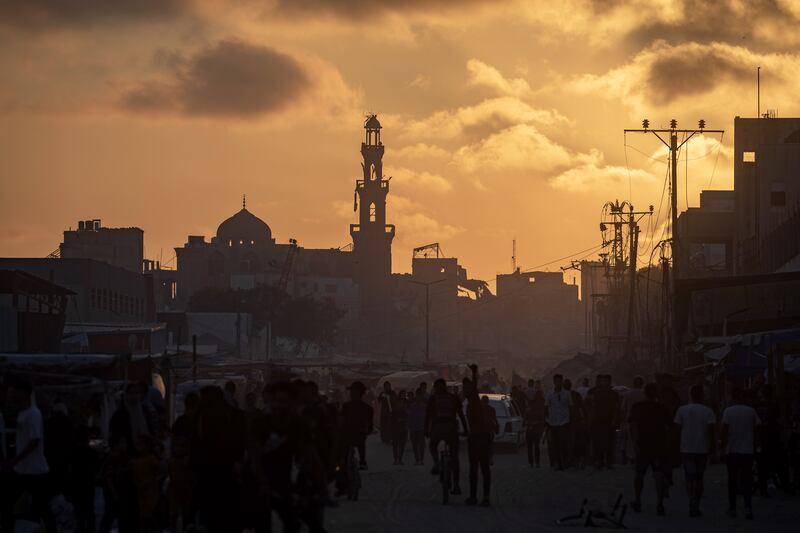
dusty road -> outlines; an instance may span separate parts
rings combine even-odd
[[[387,533],[439,533],[565,531],[573,528],[553,525],[556,518],[575,513],[584,497],[601,502],[609,509],[620,491],[627,502],[631,497],[632,473],[630,467],[620,466],[610,471],[572,469],[555,473],[548,467],[529,469],[523,448],[517,454],[504,451],[496,453],[491,508],[467,507],[462,503],[465,496],[453,497],[448,507],[441,504],[438,478],[430,475],[430,458],[425,467],[413,466],[413,459],[407,450],[406,466],[392,466],[391,447],[380,444],[376,435],[368,445],[369,471],[362,474],[363,488],[359,502],[342,501],[339,507],[328,511],[326,523],[330,532]],[[755,521],[751,522],[727,517],[726,477],[724,467],[713,464],[706,476],[706,495],[702,506],[704,517],[689,519],[682,472],[676,469],[676,484],[666,505],[667,516],[656,517],[652,478],[646,479],[642,514],[628,513],[624,521],[629,530],[666,532],[713,531],[798,531],[800,520],[800,497],[789,497],[776,492],[770,499],[754,498]],[[468,491],[466,460],[462,451],[462,490]]]

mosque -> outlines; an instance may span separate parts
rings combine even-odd
[[[355,182],[356,207],[359,211],[358,223],[349,226],[353,241],[352,251],[340,249],[311,249],[300,247],[294,239],[279,244],[267,223],[249,211],[244,197],[241,210],[222,222],[214,236],[189,235],[185,244],[176,249],[178,275],[176,301],[177,307],[185,308],[194,292],[207,287],[250,289],[262,284],[276,286],[295,296],[307,295],[329,298],[352,319],[358,320],[362,310],[370,310],[362,316],[375,324],[384,320],[382,308],[388,311],[391,288],[391,245],[395,230],[394,226],[386,224],[386,198],[389,191],[389,181],[383,178],[382,169],[383,145],[380,139],[381,124],[375,115],[370,115],[365,122],[365,139],[361,146],[363,177]]]

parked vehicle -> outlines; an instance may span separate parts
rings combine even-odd
[[[516,446],[520,446],[524,443],[525,431],[523,425],[523,418],[510,396],[503,394],[480,394],[481,397],[486,396],[489,398],[489,404],[495,411],[500,431],[494,436],[494,442],[500,444],[510,444]],[[464,405],[466,407],[466,401]]]

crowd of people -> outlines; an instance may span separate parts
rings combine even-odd
[[[46,532],[56,531],[57,523],[79,532],[144,532],[201,528],[206,531],[269,531],[274,517],[284,531],[325,531],[325,509],[346,493],[352,480],[346,465],[356,456],[358,469],[368,470],[367,438],[378,430],[381,440],[392,449],[394,465],[403,465],[409,440],[415,467],[431,461],[431,475],[440,473],[440,450],[448,448],[454,495],[461,494],[459,448],[464,441],[467,449],[469,492],[464,504],[490,506],[494,436],[500,431],[496,414],[485,393],[494,391],[472,365],[458,388],[438,378],[429,393],[427,383],[396,392],[387,381],[377,397],[360,381],[353,382],[344,393],[321,394],[314,381],[279,381],[237,397],[237,385],[204,386],[185,395],[182,414],[169,425],[162,396],[143,383],[128,382],[109,421],[106,443],[97,447],[97,418],[77,419],[58,398],[48,404],[43,415],[30,382],[12,378],[3,384],[6,408],[16,412],[15,453],[8,453],[5,441],[0,442],[0,532],[13,531],[14,520],[22,514],[44,523]],[[707,463],[723,455],[728,474],[729,515],[736,516],[739,497],[743,500],[744,518],[753,519],[752,494],[766,495],[773,485],[786,491],[800,489],[800,416],[797,401],[787,413],[770,385],[757,381],[751,389],[734,388],[726,404],[709,406],[703,385],[692,386],[685,403],[666,374],[652,384],[637,376],[630,389],[615,391],[610,375],[601,374],[592,385],[584,378],[577,387],[560,375],[553,376],[551,388],[531,379],[526,387],[513,387],[508,395],[523,417],[529,467],[541,467],[544,444],[552,469],[585,468],[610,469],[621,463],[634,465],[632,509],[641,513],[646,474],[653,473],[656,513],[663,516],[676,468],[683,467],[691,517],[700,516]],[[97,505],[96,488],[102,488],[101,505]]]
[[[260,403],[256,392],[248,392],[241,407],[236,398],[236,385],[229,381],[224,387],[206,386],[185,395],[183,413],[169,426],[162,408],[146,384],[129,383],[109,421],[107,447],[90,446],[91,422],[70,417],[58,400],[42,416],[30,383],[20,378],[5,384],[7,405],[16,411],[16,453],[2,456],[2,532],[13,532],[15,519],[23,517],[43,522],[47,533],[55,531],[57,526],[80,532],[109,532],[114,526],[119,533],[190,530],[199,526],[205,531],[270,531],[273,514],[285,532],[299,531],[304,524],[310,532],[324,532],[324,508],[334,503],[329,488],[344,483],[338,476],[345,452],[351,445],[359,449],[362,465],[366,465],[364,440],[372,432],[373,408],[362,400],[366,388],[358,382],[349,387],[350,399],[338,406],[319,393],[317,385],[311,381],[276,382],[264,387]],[[61,497],[72,512],[54,516],[54,500]],[[19,511],[21,495],[28,494],[31,500],[25,513]],[[96,506],[95,487],[102,487],[102,505]],[[95,517],[95,507],[103,510]]]
[[[728,516],[736,517],[739,497],[743,502],[745,519],[753,520],[752,495],[756,493],[766,497],[773,486],[790,493],[800,489],[800,404],[797,399],[789,406],[777,398],[772,387],[758,377],[749,389],[733,386],[724,405],[707,406],[705,387],[699,384],[690,387],[687,402],[682,401],[669,374],[659,375],[655,383],[646,383],[640,375],[633,379],[632,388],[617,392],[612,385],[612,376],[599,374],[593,387],[586,378],[573,390],[571,381],[556,373],[551,390],[545,391],[540,381],[530,380],[526,389],[514,387],[510,394],[524,414],[529,466],[541,466],[541,444],[547,442],[550,465],[556,470],[591,465],[599,469],[611,469],[616,463],[633,464],[634,476],[632,510],[642,512],[642,494],[647,472],[652,471],[656,495],[656,514],[665,515],[664,501],[669,495],[675,469],[682,468],[685,476],[690,517],[700,517],[706,467],[710,460],[723,460],[727,468]]]

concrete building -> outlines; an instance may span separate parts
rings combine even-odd
[[[235,289],[250,289],[260,285],[272,285],[281,287],[292,296],[312,295],[319,298],[328,297],[347,313],[354,312],[358,289],[353,282],[354,270],[350,252],[334,249],[308,249],[298,246],[294,238],[283,244],[277,243],[269,226],[261,219],[248,211],[244,202],[241,210],[221,223],[216,234],[208,242],[204,236],[189,236],[185,245],[175,249],[177,258],[177,285],[172,307],[185,310],[194,293],[202,288]]]
[[[700,193],[700,207],[690,208],[678,217],[676,230],[680,239],[682,253],[678,258],[678,270],[682,278],[703,278],[734,275],[734,269],[736,234],[735,191],[721,190],[707,190]]]
[[[534,360],[557,359],[557,353],[573,352],[581,348],[581,321],[578,286],[564,283],[563,272],[522,272],[518,269],[510,274],[497,275],[498,325],[498,350],[514,357],[523,357]]]
[[[67,259],[92,259],[100,261],[138,273],[142,272],[144,259],[143,230],[137,227],[119,228],[113,228],[103,227],[100,219],[78,221],[78,230],[64,230],[63,240],[59,248],[59,257]]]
[[[155,311],[152,277],[94,259],[60,258],[0,258],[0,269],[22,271],[65,288],[75,294],[69,295],[66,310],[66,322],[71,323],[132,323],[151,322],[155,320]]]
[[[55,353],[59,351],[61,339],[63,332],[68,298],[74,295],[72,291],[20,270],[0,270],[0,352],[24,352],[28,353],[41,352]]]
[[[736,227],[736,274],[741,275],[800,270],[800,118],[774,118],[768,114],[760,118],[735,117],[734,164],[734,176]]]

